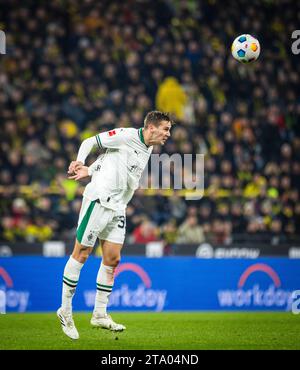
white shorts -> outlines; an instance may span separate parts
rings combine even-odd
[[[126,230],[126,220],[125,211],[116,211],[103,207],[98,200],[92,201],[89,200],[85,197],[83,197],[78,223],[76,236],[78,241],[84,246],[93,247],[98,237],[101,240],[106,240],[114,243],[123,244],[124,242]]]

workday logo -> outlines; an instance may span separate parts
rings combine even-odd
[[[0,267],[0,313],[5,313],[7,308],[9,309],[16,310],[19,312],[25,312],[28,306],[30,293],[27,291],[21,291],[13,289],[14,285],[13,281],[11,277],[7,271],[2,267]]]
[[[282,308],[286,310],[290,310],[293,301],[292,292],[284,289],[282,287],[281,279],[275,270],[267,264],[258,263],[248,267],[241,275],[237,284],[237,289],[233,290],[218,290],[218,300],[221,307],[230,307],[245,308],[250,307],[258,309],[267,308]],[[255,281],[252,284],[248,281]],[[268,282],[266,287],[266,281]]]
[[[152,309],[156,311],[162,311],[165,306],[167,294],[166,290],[153,289],[151,279],[147,272],[139,265],[134,263],[124,263],[119,265],[115,272],[115,278],[119,278],[114,282],[120,282],[119,286],[114,288],[109,298],[108,306],[111,307],[121,309]],[[94,302],[95,292],[89,291],[84,291],[85,302],[87,306],[93,306]]]
[[[10,276],[4,268],[0,267],[0,276],[3,280],[8,288],[12,288],[13,286],[13,282]]]
[[[109,301],[109,306],[121,308],[151,308],[157,311],[162,311],[165,305],[167,293],[167,290],[157,290],[152,288],[152,283],[151,279],[145,270],[139,265],[132,263],[125,263],[120,265],[116,270],[115,277],[119,277],[121,282],[121,278],[125,277],[128,283],[121,283],[120,287],[112,292]],[[131,288],[132,286],[136,286],[133,289]]]
[[[0,268],[0,276],[3,280],[5,282],[5,286],[2,286],[0,281],[0,314],[5,314],[6,312],[6,287],[12,287],[13,284],[11,278],[3,268]]]

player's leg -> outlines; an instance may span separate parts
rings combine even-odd
[[[95,305],[92,318],[91,320],[91,324],[96,327],[100,327],[114,331],[121,331],[126,329],[125,325],[119,324],[114,322],[111,317],[107,313],[107,306],[109,298],[113,288],[114,282],[114,274],[115,270],[119,263],[121,255],[122,244],[109,241],[105,240],[102,244],[103,258],[98,272],[97,279],[97,288],[96,292]]]
[[[96,283],[97,287],[96,298],[95,304],[94,313],[98,315],[105,315],[107,312],[107,306],[109,298],[113,288],[114,282],[114,273],[117,266],[120,260],[120,255],[122,244],[114,243],[106,240],[102,242],[102,249],[103,255],[99,270],[97,275],[97,279]]]
[[[92,248],[96,240],[99,229],[98,222],[101,211],[99,205],[96,201],[91,201],[85,198],[83,198],[82,204],[80,212],[76,236],[76,240],[73,252],[68,261],[64,269],[62,295],[62,306],[58,309],[57,314],[61,322],[64,333],[73,339],[78,339],[79,336],[74,324],[72,316],[72,301],[79,279],[81,270],[92,250]]]
[[[86,247],[82,245],[76,240],[74,248],[72,254],[66,264],[64,271],[63,278],[62,299],[62,303],[61,307],[57,311],[57,316],[59,317],[62,327],[64,333],[72,339],[78,339],[79,335],[74,323],[72,313],[72,301],[75,294],[76,289],[79,279],[81,270],[92,250],[92,247]]]
[[[72,313],[72,300],[75,293],[76,289],[79,279],[81,270],[88,257],[92,251],[92,247],[86,247],[82,245],[76,240],[74,248],[72,254],[68,260],[64,270],[63,279],[62,307],[63,311]]]

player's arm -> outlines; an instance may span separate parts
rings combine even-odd
[[[69,179],[73,179],[77,181],[82,179],[84,178],[91,177],[98,166],[102,164],[101,163],[103,159],[100,155],[89,167],[81,165],[78,165],[76,170],[76,174],[74,174],[68,177]]]
[[[107,149],[105,148],[117,149],[121,148],[124,143],[128,140],[128,136],[126,132],[123,128],[120,128],[105,132],[104,132],[83,141],[79,149],[76,161],[71,162],[68,172],[70,174],[74,174],[84,164],[87,157],[91,151],[94,147],[98,147],[100,149]]]
[[[81,165],[81,167],[77,167],[76,172],[75,174],[68,177],[69,179],[73,179],[77,181],[78,181],[82,179],[86,178],[90,176],[88,172],[89,167]]]
[[[98,141],[95,136],[88,138],[83,141],[79,149],[76,161],[72,161],[70,165],[68,170],[68,174],[74,174],[80,168],[85,164],[85,161],[87,157],[95,146],[100,146],[98,145]]]

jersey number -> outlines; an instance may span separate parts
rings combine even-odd
[[[119,220],[118,227],[122,229],[125,227],[125,216],[119,216]]]

